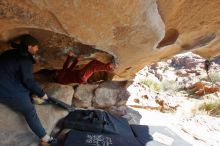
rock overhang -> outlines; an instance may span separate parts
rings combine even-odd
[[[115,79],[128,79],[133,77],[137,71],[141,69],[146,65],[185,51],[192,51],[205,57],[215,56],[220,54],[219,29],[219,11],[216,6],[220,5],[219,1],[214,1],[211,3],[207,0],[190,2],[186,0],[180,1],[173,0],[168,2],[164,0],[141,0],[135,1],[131,0],[123,1],[32,1],[20,1],[16,0],[10,1],[0,1],[0,19],[1,31],[0,39],[3,44],[14,37],[21,34],[28,33],[32,34],[47,46],[49,46],[44,48],[57,48],[55,49],[47,49],[41,52],[41,56],[45,57],[42,62],[39,68],[60,67],[63,60],[62,57],[56,49],[64,49],[75,44],[87,48],[94,48],[100,51],[106,55],[108,59],[113,57],[118,65],[118,67],[115,71],[116,76]],[[1,45],[1,49],[7,46]],[[84,52],[89,51],[84,48]],[[101,55],[102,59],[106,58]]]

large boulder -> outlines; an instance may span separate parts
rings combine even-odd
[[[130,95],[126,88],[130,83],[129,81],[105,81],[105,82],[94,84],[82,84],[76,87],[73,99],[73,104],[75,107],[84,108],[101,108],[108,109],[113,106],[118,107],[125,106],[128,98]]]
[[[4,105],[0,104],[0,110],[1,108],[0,117],[0,145],[3,146],[38,146],[38,144],[39,140],[35,134],[31,131],[22,115],[13,111]],[[41,121],[47,132],[48,133],[50,133],[56,124],[61,118],[65,117],[68,113],[67,111],[58,107],[54,105],[35,105],[37,112],[38,115]],[[45,91],[49,94],[47,95],[52,96],[61,100],[69,104],[71,104],[73,95],[73,89],[71,86],[67,86],[56,84],[47,84],[49,85],[45,85]]]
[[[14,145],[19,146],[30,146],[30,145],[34,146],[38,146],[39,139],[38,138],[30,129],[22,115],[13,111],[4,105],[0,104],[1,113],[0,114],[0,119],[1,117],[0,124],[0,128],[1,132],[0,137],[0,145],[3,146],[9,145],[10,146]],[[39,117],[41,121],[47,132],[48,133],[50,133],[54,127],[58,120],[67,115],[67,111],[63,110],[52,105],[41,105],[37,106],[36,105],[36,109]]]
[[[63,85],[56,83],[46,83],[41,85],[49,97],[51,96],[52,97],[58,98],[60,100],[70,105],[72,105],[72,100],[74,92],[74,90],[72,86],[67,85]]]
[[[95,90],[98,86],[98,84],[82,84],[80,85],[76,88],[73,100],[73,104],[75,107],[86,108],[92,107],[92,101],[94,96],[94,92]]]
[[[108,81],[110,82],[105,82],[101,84],[100,85],[95,91],[95,96],[93,100],[93,103],[94,107],[101,108],[107,108],[113,106],[118,106],[125,105],[129,96],[130,96],[129,92],[126,90],[125,86],[126,82]]]
[[[39,141],[37,137],[37,136],[34,135],[29,128],[24,118],[20,114],[16,113],[4,105],[0,104],[0,110],[1,108],[0,117],[0,131],[1,129],[0,138],[0,145],[5,146],[7,145],[10,146],[14,145],[19,146],[27,146],[32,144],[36,146]]]

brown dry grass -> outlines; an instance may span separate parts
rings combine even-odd
[[[216,101],[218,102],[203,103],[199,108],[199,110],[203,110],[207,112],[208,112],[209,115],[213,116],[220,117],[220,101]]]

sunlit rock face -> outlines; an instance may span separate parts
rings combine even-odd
[[[43,68],[58,68],[62,67],[62,63],[66,52],[65,49],[69,47],[76,48],[80,46],[78,53],[91,54],[96,58],[107,62],[114,58],[118,66],[115,72],[115,79],[120,78],[128,79],[134,76],[134,74],[146,65],[181,52],[192,50],[201,55],[209,57],[219,53],[219,29],[220,13],[218,8],[220,5],[218,0],[208,1],[209,0],[197,1],[182,0],[180,1],[172,0],[168,2],[165,0],[107,0],[103,1],[99,0],[92,0],[88,1],[78,0],[8,0],[0,1],[0,49],[5,50],[8,46],[6,42],[21,34],[27,33],[31,34],[41,41],[43,50],[40,53],[40,64],[36,67],[36,71]]]
[[[194,1],[186,0],[182,0],[178,1],[174,0],[169,0],[169,2],[165,0],[158,0],[157,2],[158,6],[158,10],[160,14],[165,25],[166,35],[164,39],[164,48],[162,49],[169,50],[174,50],[171,52],[187,51],[192,51],[204,57],[208,57],[216,56],[220,54],[220,24],[220,9],[218,8],[220,5],[220,0],[214,0],[211,2],[208,0],[199,1],[193,0]],[[169,46],[165,43],[170,43]]]

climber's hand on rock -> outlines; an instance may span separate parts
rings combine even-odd
[[[70,50],[68,53],[68,56],[76,56],[73,51]]]
[[[46,95],[45,93],[43,97],[40,97],[45,100],[49,100],[48,99],[47,93]]]
[[[78,62],[79,61],[84,59],[84,55],[79,55],[77,58]]]

